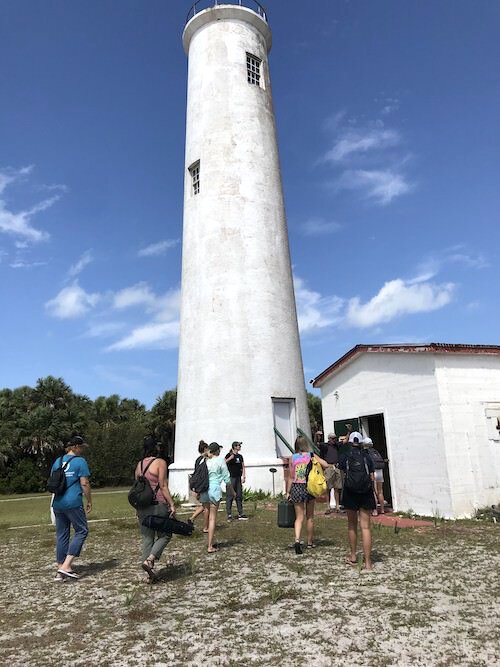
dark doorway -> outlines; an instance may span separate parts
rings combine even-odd
[[[375,448],[377,449],[384,459],[388,459],[386,438],[385,431],[384,418],[383,414],[365,416],[362,418],[367,424],[369,436],[372,440]],[[383,490],[385,499],[392,507],[392,497],[389,467],[386,463],[383,473],[384,477]]]

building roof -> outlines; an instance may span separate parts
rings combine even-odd
[[[359,344],[354,347],[323,371],[316,377],[309,382],[315,387],[320,387],[327,378],[338,371],[341,368],[355,359],[363,353],[384,353],[431,354],[490,355],[500,355],[500,345],[475,345],[459,344],[437,343],[429,343],[427,344]]]

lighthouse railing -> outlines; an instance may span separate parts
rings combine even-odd
[[[206,9],[215,7],[219,5],[235,5],[245,7],[252,10],[258,14],[268,23],[267,12],[263,6],[256,0],[197,0],[192,6],[188,13],[186,20],[186,23],[190,21],[196,14]]]

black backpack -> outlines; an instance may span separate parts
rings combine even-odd
[[[385,467],[385,463],[383,458],[376,448],[370,447],[367,451],[374,465],[375,470],[383,470]]]
[[[144,461],[141,461],[141,473],[134,482],[128,494],[128,500],[133,508],[140,509],[150,506],[156,501],[156,494],[160,486],[158,483],[154,491],[146,477],[144,476],[149,467],[156,458],[155,456],[147,465],[144,470]]]
[[[195,469],[189,480],[189,486],[192,491],[198,494],[204,492],[208,491],[209,485],[209,478],[207,465],[206,460],[202,460],[199,464]]]
[[[69,485],[68,486],[65,471],[69,462],[77,456],[70,457],[64,464],[62,455],[60,458],[60,466],[53,471],[51,473],[47,481],[46,488],[48,492],[53,493],[56,497],[64,495],[68,488],[78,481],[78,478]]]
[[[351,491],[359,494],[366,493],[372,490],[373,486],[365,456],[361,450],[357,448],[351,447],[346,460],[346,474],[344,486]]]

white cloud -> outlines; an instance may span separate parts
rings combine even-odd
[[[389,203],[395,198],[411,191],[413,186],[406,180],[404,175],[392,170],[368,170],[358,169],[358,170],[346,170],[335,183],[336,190],[358,190],[368,199],[374,200],[377,204],[384,205]]]
[[[93,261],[93,258],[91,250],[86,250],[82,255],[78,261],[73,265],[69,268],[68,274],[70,277],[74,277],[81,273],[85,267]]]
[[[429,280],[442,270],[443,266],[451,264],[459,264],[467,268],[480,270],[491,266],[488,260],[482,253],[468,252],[464,252],[464,247],[461,243],[454,246],[432,254],[419,264],[417,277],[413,279],[413,282],[420,282]]]
[[[55,298],[47,302],[45,305],[51,316],[61,319],[68,319],[81,317],[97,305],[100,299],[100,295],[96,293],[93,294],[85,292],[76,282],[72,285],[64,288],[57,294]]]
[[[9,264],[10,267],[16,269],[29,269],[47,265],[49,262],[41,261],[28,262],[21,260],[16,260]]]
[[[380,128],[362,128],[358,129],[347,129],[342,131],[332,147],[324,156],[324,161],[336,162],[341,161],[354,156],[376,150],[384,150],[390,147],[396,146],[400,143],[401,139],[399,132],[390,129]]]
[[[111,337],[115,335],[126,327],[126,323],[122,322],[112,321],[107,322],[95,323],[90,326],[84,334],[85,337],[97,338],[98,337]]]
[[[114,295],[113,305],[114,309],[123,309],[134,306],[142,306],[149,315],[149,321],[136,328],[116,342],[109,346],[107,350],[128,350],[138,348],[163,349],[175,347],[178,341],[180,298],[180,289],[172,289],[163,294],[158,295],[145,283],[138,284],[122,290]]]
[[[157,243],[151,244],[146,247],[139,250],[138,255],[140,257],[146,257],[157,256],[165,254],[167,250],[178,245],[180,239],[167,239]]]
[[[179,325],[178,321],[172,322],[153,322],[133,329],[131,333],[107,348],[109,351],[128,350],[140,348],[157,349],[168,349],[176,347],[178,343]]]
[[[307,236],[316,236],[327,235],[338,231],[341,227],[340,223],[333,221],[327,221],[322,218],[311,218],[302,224],[302,233]]]
[[[385,283],[376,295],[363,305],[358,296],[349,300],[347,314],[345,320],[346,325],[362,328],[371,327],[391,320],[401,315],[408,314],[433,311],[441,308],[451,301],[455,286],[452,282],[439,285],[428,282],[419,282],[405,281],[401,279],[396,279]]]
[[[481,269],[490,267],[490,265],[486,258],[482,254],[474,255],[468,254],[461,252],[456,252],[451,254],[446,258],[449,262],[462,264],[470,268]]]
[[[133,286],[121,290],[115,293],[113,300],[113,307],[116,309],[123,309],[138,306],[153,306],[156,301],[156,297],[149,286],[144,281]]]
[[[35,228],[32,222],[32,218],[38,213],[48,209],[52,206],[60,199],[60,195],[55,195],[36,204],[30,208],[26,208],[16,212],[12,210],[3,195],[8,186],[20,181],[26,176],[30,175],[33,170],[33,165],[16,170],[9,168],[0,171],[0,231],[15,237],[21,238],[26,242],[40,242],[48,239],[50,235],[46,232]]]
[[[313,330],[332,326],[340,321],[339,313],[345,301],[337,296],[329,297],[322,297],[320,293],[310,290],[305,286],[305,282],[299,276],[293,275],[299,330],[303,333]]]

